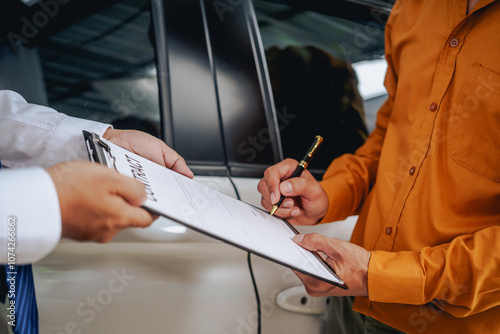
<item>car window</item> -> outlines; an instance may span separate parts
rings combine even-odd
[[[265,168],[281,159],[274,108],[263,65],[264,59],[257,33],[256,23],[249,1],[234,3],[230,10],[219,8],[216,3],[193,0],[177,1],[126,0],[110,4],[93,4],[83,9],[81,3],[67,4],[63,9],[78,16],[65,22],[51,21],[45,37],[36,41],[43,73],[48,105],[61,112],[74,116],[112,124],[116,128],[129,128],[143,130],[161,138],[181,154],[198,174],[225,174],[227,169],[237,176],[260,175]]]
[[[74,20],[67,25],[62,27],[37,44],[39,51],[49,106],[59,111],[70,115],[112,124],[117,128],[132,128],[139,129],[160,137],[160,115],[154,50],[150,36],[150,13],[148,0],[128,0],[118,2],[110,6],[94,9],[93,13],[79,20]]]
[[[373,63],[383,61],[383,26],[368,21],[358,22],[316,12],[258,0],[251,2],[236,2],[220,7],[217,2],[189,0],[126,0],[107,5],[93,5],[88,14],[55,27],[51,33],[37,42],[49,106],[70,115],[113,124],[117,128],[132,128],[142,130],[162,138],[183,156],[198,174],[211,175],[225,173],[226,168],[235,176],[261,176],[266,167],[286,157],[301,158],[317,133],[323,135],[326,142],[311,166],[323,171],[334,157],[359,147],[373,127],[376,111],[385,98],[383,88],[365,94],[365,78],[377,78],[380,87],[384,69],[371,70]],[[299,67],[293,65],[290,77],[280,58],[286,48],[293,48],[292,56],[332,62],[325,57],[333,57],[338,66],[332,71],[344,77],[344,81],[331,80],[327,77],[309,84],[297,74]],[[303,92],[286,91],[287,99],[280,96],[276,89],[280,80],[293,86],[295,81],[310,88],[316,95],[300,100]],[[331,99],[344,105],[343,113],[336,115],[337,106],[322,105],[329,91],[337,92],[357,77],[357,90],[349,89]]]
[[[275,105],[277,112],[287,113],[288,118],[278,119],[284,156],[300,159],[316,135],[322,135],[326,141],[311,164],[311,168],[324,171],[333,159],[345,153],[352,153],[363,143],[367,136],[374,129],[376,112],[386,96],[383,84],[383,78],[385,73],[384,48],[384,27],[386,16],[380,16],[378,12],[360,14],[356,16],[339,11],[315,11],[272,2],[259,0],[254,3],[272,84]]]
[[[155,25],[158,65],[162,93],[167,95],[162,99],[163,107],[173,121],[175,137],[174,144],[179,153],[185,156],[194,169],[202,173],[207,171],[208,156],[215,151],[208,146],[222,145],[223,162],[233,176],[260,176],[266,167],[280,160],[282,156],[278,146],[279,138],[269,85],[263,65],[264,61],[252,6],[246,1],[222,5],[218,2],[190,0],[154,0],[153,5],[153,16]],[[197,169],[197,165],[205,165],[203,169]]]

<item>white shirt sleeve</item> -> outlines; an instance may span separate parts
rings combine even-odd
[[[63,161],[74,160],[89,160],[83,139],[82,130],[87,130],[102,136],[110,125],[67,116],[47,107],[27,103],[19,94],[11,91],[0,91],[0,157],[2,165],[13,168],[41,166],[47,167]],[[9,217],[17,217],[16,245],[18,264],[36,262],[48,254],[58,244],[61,234],[61,221],[59,203],[55,187],[48,173],[40,168],[37,169],[0,171],[0,264],[7,260],[7,244]]]
[[[4,170],[0,172],[0,263],[14,262],[16,264],[24,264],[38,261],[50,253],[58,243],[61,235],[61,221],[59,204],[56,189],[49,174],[43,168],[25,168],[16,170]]]
[[[72,117],[59,113],[51,108],[27,103],[19,94],[11,91],[0,91],[0,158],[3,165],[12,168],[39,166],[47,167],[63,161],[88,160],[88,156],[83,139],[82,130],[94,132],[101,136],[110,125]]]

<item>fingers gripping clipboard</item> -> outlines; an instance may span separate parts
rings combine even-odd
[[[194,230],[272,261],[347,290],[347,285],[328,265],[320,254],[306,250],[292,242],[293,235],[298,234],[297,230],[286,221],[269,215],[266,211],[233,198],[137,155],[101,138],[97,134],[84,131],[84,137],[90,160],[116,170],[121,174],[137,179],[144,184],[148,196],[143,206],[147,210],[172,220]]]

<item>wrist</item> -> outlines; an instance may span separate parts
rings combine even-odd
[[[53,166],[46,169],[46,171],[49,175],[54,185],[57,194],[62,225],[62,234],[64,234],[64,223],[66,219],[66,215],[67,211],[66,207],[67,203],[67,196],[65,196],[61,187],[61,183],[64,182],[63,174],[65,172],[62,167],[62,164],[58,164]]]

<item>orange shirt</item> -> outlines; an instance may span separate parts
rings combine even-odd
[[[372,252],[368,273],[369,298],[356,298],[354,309],[403,331],[413,333],[500,333],[500,1],[483,0],[467,15],[467,0],[400,0],[395,5],[386,26],[386,56],[388,67],[385,83],[389,97],[378,113],[376,128],[362,147],[353,155],[344,155],[332,163],[321,182],[329,197],[329,210],[323,221],[335,221],[359,212],[359,217],[351,241]]]

